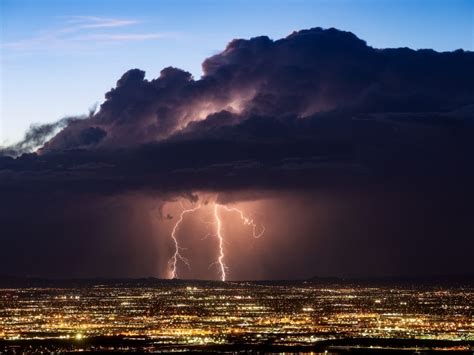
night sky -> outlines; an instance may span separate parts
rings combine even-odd
[[[177,67],[165,67],[156,78],[146,80],[144,70],[129,69],[105,95],[105,102],[85,116],[71,116],[54,123],[33,126],[21,142],[0,148],[0,273],[21,276],[72,277],[166,277],[173,248],[169,235],[182,209],[202,204],[198,212],[186,216],[177,234],[192,268],[179,264],[180,278],[218,279],[215,263],[217,247],[211,209],[215,203],[243,210],[266,232],[260,239],[252,238],[251,229],[232,213],[222,213],[228,279],[298,279],[316,276],[423,276],[473,273],[474,221],[472,213],[474,166],[474,53],[462,50],[442,52],[404,48],[376,49],[351,32],[316,27],[296,31],[278,40],[263,36],[246,39],[231,39],[226,48],[204,60],[200,79]]]

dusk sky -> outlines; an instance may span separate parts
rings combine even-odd
[[[474,133],[473,1],[108,1],[41,1],[7,1],[2,1],[2,130],[0,152],[0,271],[5,274],[19,276],[71,277],[144,277],[235,280],[262,279],[301,279],[316,276],[425,276],[473,273],[474,223],[472,218]]]

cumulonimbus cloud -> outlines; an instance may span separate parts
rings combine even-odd
[[[216,119],[218,112],[227,112],[234,117],[223,124],[241,122],[254,115],[274,117],[292,116],[303,118],[319,112],[346,111],[350,114],[388,112],[443,112],[455,110],[474,101],[473,86],[473,54],[462,51],[439,53],[430,50],[390,49],[381,50],[372,48],[351,33],[331,29],[327,30],[317,28],[293,33],[285,38],[275,41],[265,37],[232,41],[223,52],[205,60],[203,64],[204,76],[196,81],[188,72],[171,67],[163,69],[159,78],[149,81],[144,79],[145,73],[137,69],[129,70],[117,83],[117,87],[106,94],[106,100],[96,115],[86,120],[74,123],[67,127],[45,146],[44,151],[68,148],[119,147],[161,141],[185,129],[189,130],[195,122],[210,120],[219,126],[224,120]],[[106,134],[100,141],[83,143],[79,137],[82,131],[91,127],[102,129]]]
[[[79,167],[96,166],[94,179],[121,179],[120,186],[135,186],[160,181],[161,186],[167,185],[164,176],[191,186],[224,188],[230,185],[263,185],[270,171],[279,171],[280,181],[273,180],[269,185],[294,184],[296,177],[308,184],[324,180],[334,180],[334,176],[359,176],[376,171],[380,175],[399,171],[400,165],[409,166],[413,172],[446,172],[445,165],[458,161],[457,170],[472,171],[465,162],[473,146],[467,138],[473,127],[474,87],[474,53],[462,51],[439,53],[431,50],[391,49],[374,49],[351,33],[332,29],[314,28],[293,33],[285,38],[274,41],[265,36],[231,41],[225,50],[205,60],[203,64],[204,76],[195,80],[190,73],[172,67],[164,68],[158,78],[146,81],[144,72],[138,69],[129,70],[119,79],[115,88],[108,92],[99,110],[82,119],[70,119],[48,126],[35,128],[19,145],[3,150],[3,155],[17,155],[41,144],[38,154],[16,159],[4,158],[0,161],[0,169],[33,169],[64,178],[84,174]],[[233,177],[225,180],[211,178],[230,173]],[[63,128],[46,143],[46,138],[57,128]]]
[[[1,232],[0,265],[4,272],[55,275],[96,275],[98,269],[126,276],[136,265],[141,275],[154,274],[156,257],[149,243],[157,239],[160,226],[150,225],[147,200],[183,198],[196,202],[197,191],[217,195],[221,204],[273,195],[292,197],[266,206],[274,230],[268,240],[268,261],[295,270],[295,275],[306,275],[307,268],[295,267],[294,255],[319,271],[373,273],[374,267],[382,274],[472,271],[472,221],[474,134],[474,53],[461,51],[438,53],[430,50],[374,49],[351,33],[317,28],[297,32],[275,41],[265,37],[231,41],[224,51],[203,61],[204,76],[196,80],[186,71],[171,67],[163,69],[158,79],[145,80],[145,72],[135,68],[122,75],[98,111],[82,118],[67,119],[51,125],[33,127],[22,142],[0,153],[0,218]],[[287,252],[294,239],[303,247],[296,254]],[[270,266],[266,277],[288,276]],[[159,248],[164,266],[168,259],[165,243]],[[295,208],[296,199],[305,196],[300,208]],[[292,255],[288,262],[274,261]],[[162,231],[162,237],[167,239],[169,231]]]

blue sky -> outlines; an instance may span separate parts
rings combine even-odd
[[[0,145],[12,143],[21,137],[31,123],[55,121],[65,116],[86,113],[89,107],[102,102],[104,95],[124,72],[132,67],[146,70],[148,78],[157,77],[162,68],[171,65],[190,71],[197,79],[201,74],[201,62],[207,57],[223,49],[231,38],[248,38],[264,34],[275,39],[286,36],[294,30],[315,27],[334,27],[353,32],[373,47],[394,47],[431,48],[441,51],[459,49],[474,50],[474,1],[470,0],[270,0],[215,0],[211,1],[187,0],[40,0],[0,0],[0,106]]]

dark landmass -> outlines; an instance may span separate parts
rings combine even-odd
[[[361,354],[367,353],[374,354],[382,353],[397,354],[428,354],[441,351],[445,353],[453,352],[471,354],[474,346],[474,341],[458,341],[414,339],[351,338],[322,340],[310,345],[280,345],[269,342],[265,344],[247,344],[236,338],[232,343],[224,345],[177,346],[173,345],[167,346],[154,344],[153,340],[144,337],[134,338],[117,336],[115,337],[95,337],[78,340],[73,339],[23,340],[0,340],[0,352],[28,353],[41,351],[46,352],[55,352],[102,351],[125,352],[131,351],[168,353],[181,351],[200,353],[224,353],[245,352],[274,353],[289,352],[293,353],[302,352],[326,352],[332,354],[356,353]]]

